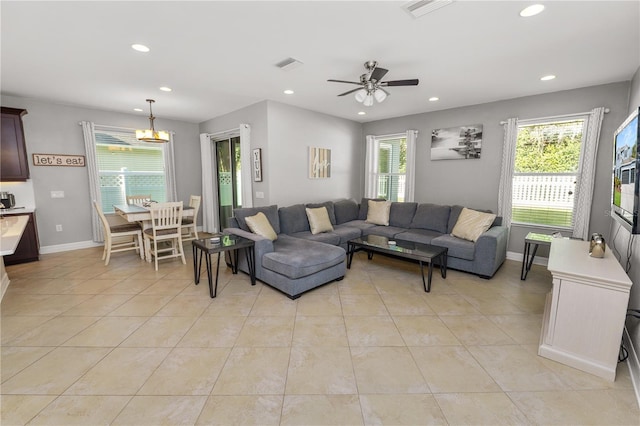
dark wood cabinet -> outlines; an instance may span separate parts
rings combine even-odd
[[[29,177],[29,169],[22,120],[22,116],[26,114],[27,110],[13,108],[1,107],[1,134],[0,145],[1,149],[0,164],[0,181],[26,181]]]
[[[35,213],[22,213],[30,216],[29,219],[20,241],[13,255],[4,256],[4,261],[5,265],[11,265],[35,261],[39,260],[39,243]],[[8,214],[4,216],[15,216],[21,214]]]

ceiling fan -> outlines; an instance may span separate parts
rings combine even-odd
[[[367,61],[364,65],[367,72],[361,75],[359,82],[331,79],[327,80],[331,82],[346,83],[359,85],[360,87],[340,94],[337,96],[344,96],[355,92],[355,99],[367,106],[373,105],[374,97],[377,102],[382,102],[391,94],[382,87],[405,86],[415,86],[419,84],[419,79],[396,80],[388,81],[381,81],[383,77],[387,74],[388,70],[377,66],[377,61]]]

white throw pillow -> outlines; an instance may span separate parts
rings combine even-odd
[[[311,232],[314,235],[319,233],[333,231],[332,225],[330,221],[326,207],[320,207],[318,208],[306,208],[306,212],[310,226]]]
[[[251,231],[255,234],[260,235],[274,242],[277,238],[277,235],[274,230],[269,221],[264,213],[260,212],[255,215],[247,217],[245,219],[247,225]]]
[[[465,208],[463,208],[453,229],[451,235],[456,237],[475,242],[481,234],[485,232],[490,228],[496,217],[495,214],[481,212]]]
[[[366,222],[378,225],[389,226],[389,218],[391,203],[390,201],[380,201],[368,200],[368,209]]]

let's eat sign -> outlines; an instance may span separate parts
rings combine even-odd
[[[83,167],[86,165],[85,160],[85,156],[81,155],[70,155],[48,154],[32,154],[33,158],[33,164],[36,166],[54,166],[77,167]]]

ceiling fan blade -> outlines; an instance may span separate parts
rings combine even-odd
[[[389,87],[398,86],[415,86],[419,84],[419,80],[417,79],[408,79],[406,80],[398,80],[383,82],[380,83],[380,85]]]
[[[388,70],[383,68],[377,67],[372,71],[372,72],[369,78],[369,80],[374,80],[379,81],[387,74]]]
[[[358,91],[362,89],[361,88],[357,88],[340,94],[338,95],[336,96],[344,96]]]
[[[329,79],[326,81],[331,82],[346,83],[350,84],[354,84],[361,85],[361,83],[359,82],[347,81],[343,80]]]

